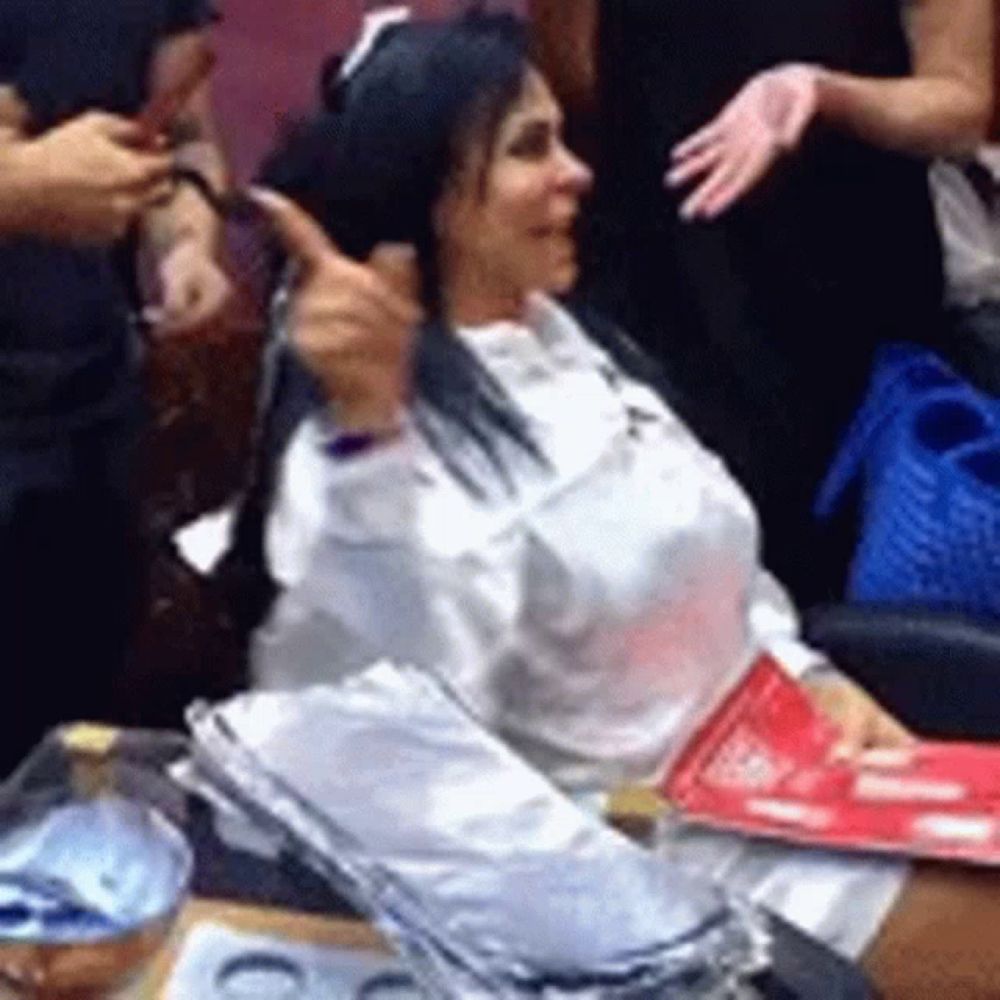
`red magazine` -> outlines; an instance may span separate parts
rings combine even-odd
[[[1000,746],[924,741],[908,752],[869,752],[861,762],[834,762],[829,757],[838,737],[835,727],[820,714],[801,687],[773,659],[763,658],[692,739],[659,790],[690,821],[752,834],[839,848],[888,852],[1000,865]]]

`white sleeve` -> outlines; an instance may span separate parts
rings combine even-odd
[[[748,625],[754,645],[760,650],[771,654],[794,678],[801,679],[808,671],[829,664],[823,654],[809,646],[801,640],[799,618],[789,595],[769,572],[762,568],[758,572],[752,588],[748,610]]]
[[[359,457],[337,461],[324,453],[314,428],[305,428],[290,451],[282,503],[299,510],[299,535],[288,544],[289,532],[276,527],[270,534],[269,557],[294,566],[295,574],[269,620],[254,639],[254,672],[257,685],[270,688],[300,687],[333,681],[384,657],[433,670],[477,714],[491,719],[490,666],[498,641],[515,623],[514,581],[498,580],[496,572],[485,572],[473,556],[434,554],[423,541],[419,519],[418,493],[422,486],[414,454],[420,443],[408,433],[395,442]],[[312,517],[316,523],[302,527]]]
[[[337,460],[324,451],[330,435],[324,419],[314,415],[303,422],[292,438],[280,463],[279,486],[266,522],[266,548],[269,572],[284,589],[293,589],[307,571],[315,546],[325,533],[361,542],[405,535],[412,520],[410,513],[412,490],[411,455],[415,444],[408,429],[393,441],[348,459]]]

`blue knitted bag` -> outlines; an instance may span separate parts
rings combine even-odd
[[[820,518],[829,518],[855,479],[861,480],[861,532],[849,575],[848,597],[855,601],[910,604],[1000,617],[1000,404],[963,381],[931,352],[906,345],[892,345],[879,352],[866,397],[817,496],[816,511]]]

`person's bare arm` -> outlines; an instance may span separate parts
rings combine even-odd
[[[992,114],[993,84],[994,0],[910,0],[904,14],[913,55],[913,76],[890,80],[855,77],[825,70],[819,77],[819,115],[883,147],[930,156],[970,151],[986,138]]]
[[[189,184],[180,184],[166,204],[147,213],[143,221],[143,235],[157,262],[162,302],[148,309],[146,315],[162,332],[195,330],[219,314],[230,297],[231,287],[217,260],[220,240],[220,222],[202,196]],[[174,154],[178,167],[196,169],[215,190],[222,193],[228,185],[228,170],[219,142],[212,111],[210,86],[207,81],[199,85],[169,128],[175,140]],[[206,32],[197,30],[175,36],[162,43],[153,60],[150,92],[154,96],[173,89],[208,43]]]
[[[993,16],[992,45],[993,59],[992,95],[993,109],[988,139],[992,142],[1000,141],[1000,2],[994,0],[992,12]]]
[[[174,151],[178,165],[199,170],[217,191],[223,190],[227,180],[227,168],[220,150],[212,111],[209,83],[200,84],[170,128],[178,138]],[[174,197],[165,205],[148,215],[144,221],[145,232],[155,250],[162,254],[182,239],[193,239],[213,254],[219,232],[218,220],[200,196],[187,185],[180,185]],[[204,32],[195,31],[171,38],[161,45],[153,61],[150,91],[153,95],[172,89],[183,75],[200,48],[208,44]]]
[[[665,181],[671,187],[693,186],[680,208],[682,217],[712,219],[729,209],[768,175],[778,160],[797,151],[810,123],[820,120],[886,149],[927,157],[971,151],[986,138],[992,112],[994,15],[993,0],[909,0],[906,17],[913,55],[913,71],[911,76],[887,79],[861,77],[808,64],[784,64],[755,75],[713,120],[675,147]]]
[[[527,10],[532,29],[534,59],[563,103],[573,110],[589,109],[595,103],[597,90],[597,37],[599,26],[598,0],[527,0]]]

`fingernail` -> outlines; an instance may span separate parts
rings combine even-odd
[[[274,206],[275,202],[274,192],[267,188],[255,185],[251,185],[243,189],[243,195],[254,203],[268,207]]]

